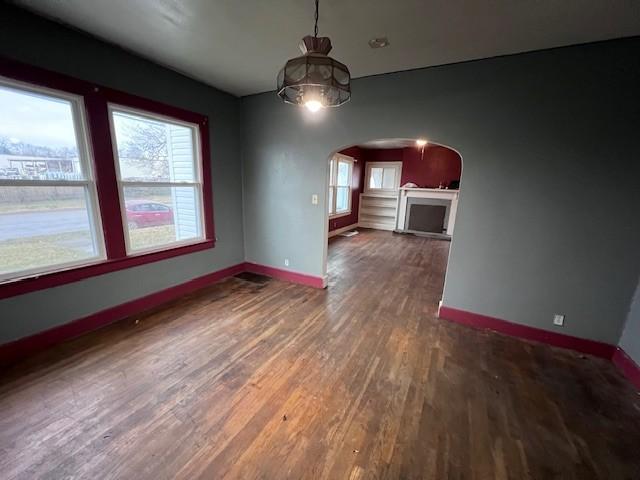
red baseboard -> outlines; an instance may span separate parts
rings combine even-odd
[[[287,270],[277,268],[269,266],[246,262],[245,265],[245,270],[253,273],[265,275],[277,279],[289,282],[300,284],[317,288],[324,288],[325,286],[322,278]]]
[[[14,341],[0,346],[0,365],[11,363],[62,342],[82,335],[128,317],[156,307],[187,294],[212,284],[218,281],[245,271],[266,275],[278,279],[317,288],[324,288],[322,278],[267,266],[245,262],[224,269],[148,295],[101,311],[80,319]]]
[[[633,385],[640,391],[640,366],[622,349],[618,346],[613,355],[612,360],[614,364]]]
[[[158,306],[226,278],[245,271],[266,275],[281,280],[318,288],[325,288],[322,278],[253,263],[245,262],[224,269],[116,306],[68,323],[0,346],[0,365],[10,363],[67,340],[77,337],[115,322]],[[476,328],[494,330],[504,334],[574,350],[612,360],[618,369],[640,390],[640,367],[621,349],[604,343],[556,333],[513,323],[500,319],[453,308],[442,305],[439,311],[440,318]]]
[[[0,346],[0,364],[6,364],[31,355],[54,345],[108,325],[115,322],[158,306],[199,289],[212,284],[224,278],[238,274],[245,270],[244,264],[239,264],[224,269],[151,294],[101,311],[85,317]]]
[[[439,311],[440,318],[476,328],[493,330],[511,336],[547,344],[558,347],[577,351],[599,357],[609,359],[613,357],[616,347],[605,343],[562,334],[513,323],[500,319],[450,307],[442,306]]]

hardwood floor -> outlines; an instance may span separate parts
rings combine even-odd
[[[365,230],[352,238],[335,237],[330,246],[330,285],[327,291],[248,276],[229,279],[157,310],[69,342],[4,371],[0,389],[0,479],[118,478],[123,479],[399,479],[639,479],[640,471],[640,398],[608,362],[453,324],[436,319],[449,246],[448,242]]]

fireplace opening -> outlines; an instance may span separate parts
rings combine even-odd
[[[445,233],[445,218],[447,214],[447,207],[443,205],[410,204],[409,215],[407,221],[408,230],[416,232],[432,233],[436,233],[440,234]]]

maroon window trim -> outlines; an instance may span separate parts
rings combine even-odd
[[[207,116],[155,101],[81,80],[72,77],[0,57],[0,76],[47,88],[83,96],[87,116],[89,145],[93,155],[95,177],[107,258],[91,264],[0,283],[0,299],[74,282],[82,279],[182,255],[213,248],[215,242],[208,120]],[[110,103],[132,108],[198,125],[201,145],[202,167],[202,180],[205,239],[198,243],[174,247],[146,253],[127,255],[126,251],[112,142],[108,107]]]

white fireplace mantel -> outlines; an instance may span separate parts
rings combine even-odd
[[[439,189],[427,188],[414,188],[402,187],[399,190],[397,214],[396,219],[396,231],[405,232],[406,216],[408,212],[407,206],[409,198],[416,198],[446,200],[451,202],[449,217],[446,226],[446,234],[450,236],[453,234],[457,208],[459,194],[458,190]]]

